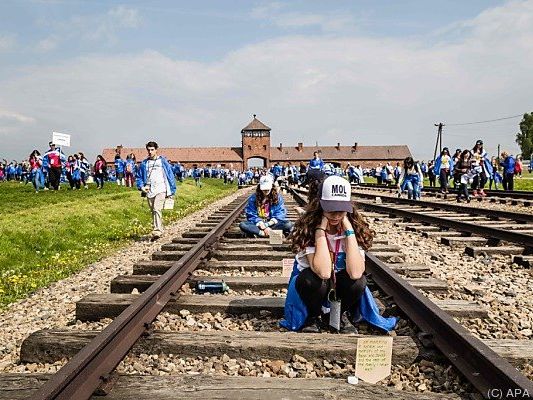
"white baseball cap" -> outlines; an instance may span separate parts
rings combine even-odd
[[[333,175],[326,178],[321,185],[320,196],[320,203],[323,210],[327,212],[334,212],[338,211],[353,212],[353,207],[351,201],[351,185],[347,180],[339,176]]]
[[[273,181],[271,177],[267,175],[263,176],[262,176],[259,181],[260,190],[271,190],[273,186]]]

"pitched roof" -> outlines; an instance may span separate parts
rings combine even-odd
[[[241,134],[245,131],[264,130],[268,130],[270,132],[271,128],[267,126],[256,118],[256,116],[254,113],[254,117],[252,121],[245,127],[241,130]]]
[[[188,148],[159,148],[158,153],[166,158],[170,161],[209,163],[232,162],[242,162],[242,147],[190,147]],[[121,151],[122,158],[125,159],[128,154],[133,153],[138,162],[146,158],[147,154],[145,148],[129,148],[123,147]],[[107,162],[113,162],[116,153],[115,149],[104,149],[102,155]]]
[[[271,161],[311,160],[315,151],[320,151],[319,155],[324,161],[331,160],[398,160],[403,159],[411,155],[409,148],[405,145],[379,146],[351,146],[313,146],[309,147],[303,146],[301,150],[296,147],[271,147]]]

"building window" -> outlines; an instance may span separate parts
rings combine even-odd
[[[263,149],[266,150],[267,148],[267,146],[265,145],[263,145]]]
[[[252,148],[252,146],[250,145],[248,145],[248,150],[251,150]]]

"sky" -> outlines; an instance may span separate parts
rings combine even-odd
[[[240,131],[255,115],[271,128],[272,144],[337,145],[381,145],[408,144],[416,159],[432,158],[436,136],[435,123],[444,122],[443,144],[451,148],[471,148],[477,139],[484,139],[486,149],[494,155],[498,145],[514,154],[520,151],[514,140],[521,117],[481,124],[455,125],[514,116],[533,111],[533,1],[458,0],[352,1],[151,1],[1,0],[0,5],[0,159],[23,159],[34,149],[46,150],[53,131],[71,134],[73,145],[64,152],[83,151],[92,158],[106,148],[118,145],[141,147],[149,140],[156,140],[161,147],[240,146]]]

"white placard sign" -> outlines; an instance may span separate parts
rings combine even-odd
[[[70,140],[71,136],[68,134],[53,132],[52,138],[52,142],[57,146],[61,146],[70,147]]]

